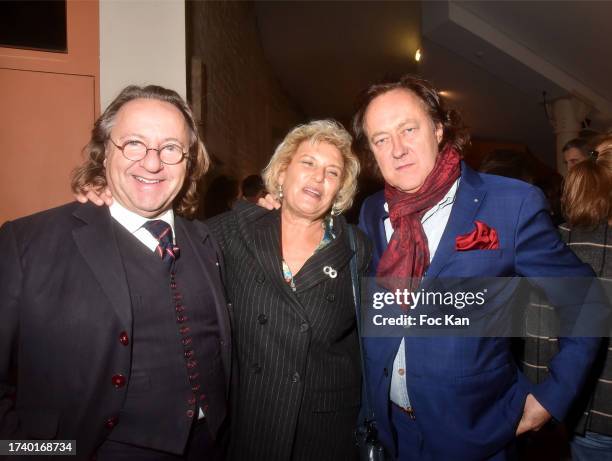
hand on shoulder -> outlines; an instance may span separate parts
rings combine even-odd
[[[79,191],[80,192],[75,193],[75,199],[81,203],[85,203],[89,201],[98,206],[102,206],[105,205],[110,206],[113,202],[113,197],[108,187],[100,188],[96,189],[93,185],[88,185]]]
[[[257,205],[261,207],[265,208],[269,210],[279,209],[281,207],[281,203],[274,197],[270,194],[268,193],[263,197],[258,200]]]

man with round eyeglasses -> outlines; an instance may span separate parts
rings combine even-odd
[[[176,92],[157,86],[126,87],[96,121],[83,165],[73,171],[72,186],[76,191],[85,183],[107,188],[115,199],[110,207],[73,203],[3,224],[0,230],[0,349],[0,439],[42,439],[75,440],[76,459],[119,460],[224,460],[227,437],[226,407],[230,378],[231,343],[227,305],[221,280],[222,263],[217,246],[204,224],[191,220],[198,207],[197,183],[210,163],[189,107]],[[16,380],[11,378],[16,367]]]
[[[156,151],[160,158],[161,162],[167,165],[174,165],[180,163],[184,158],[188,157],[188,152],[184,152],[182,146],[176,142],[172,142],[166,143],[158,148],[149,148],[142,142],[138,140],[129,140],[125,142],[120,146],[111,139],[109,140],[115,147],[119,149],[128,160],[135,161],[140,161],[147,155],[149,150]]]

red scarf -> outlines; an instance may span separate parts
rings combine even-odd
[[[388,278],[380,284],[392,290],[408,288],[415,291],[428,267],[430,258],[427,239],[421,221],[423,215],[443,198],[460,175],[460,158],[459,153],[449,145],[438,155],[433,169],[417,193],[404,193],[385,183],[385,198],[389,208],[389,214],[394,233],[380,261],[377,273],[378,278]]]

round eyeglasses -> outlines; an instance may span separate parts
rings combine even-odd
[[[136,140],[129,140],[125,142],[120,146],[111,139],[110,138],[111,143],[118,149],[120,150],[125,158],[131,161],[138,161],[144,158],[148,152],[152,150],[157,152],[162,163],[168,165],[174,165],[180,163],[184,158],[188,157],[188,152],[184,152],[179,144],[175,143],[171,143],[165,144],[158,148],[148,148],[143,142]]]

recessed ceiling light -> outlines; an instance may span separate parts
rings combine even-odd
[[[459,95],[456,91],[448,90],[440,90],[442,91],[438,91],[438,95],[443,98],[450,101],[451,100],[456,101],[459,99]]]

